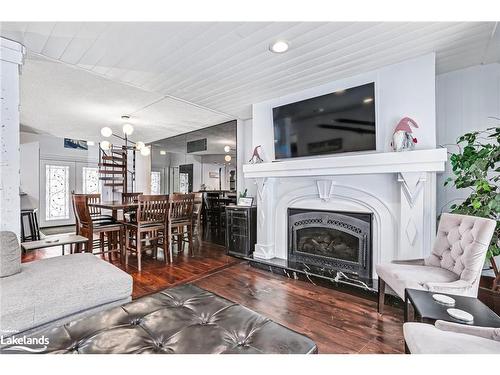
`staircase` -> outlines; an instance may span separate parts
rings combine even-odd
[[[113,198],[114,198],[116,192],[127,192],[127,175],[128,171],[127,166],[127,147],[114,147],[107,151],[100,149],[99,175],[100,175],[99,179],[104,182],[103,186],[112,188]]]

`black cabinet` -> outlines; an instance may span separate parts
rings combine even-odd
[[[256,207],[232,206],[226,206],[226,247],[228,254],[238,256],[249,256],[253,253],[256,242],[256,219],[257,211]]]

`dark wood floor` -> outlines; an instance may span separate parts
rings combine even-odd
[[[377,313],[375,301],[334,290],[314,285],[308,282],[291,279],[252,267],[245,263],[230,267],[194,282],[194,284],[258,312],[281,324],[307,335],[317,343],[320,353],[404,353],[404,344],[402,332],[402,311],[386,305],[386,312],[382,317]]]
[[[204,242],[193,258],[188,256],[187,252],[174,256],[174,263],[168,265],[145,256],[142,272],[138,272],[133,259],[131,265],[124,267],[117,261],[113,262],[119,267],[132,275],[134,280],[133,298],[137,298],[177,284],[190,282],[255,311],[287,327],[307,335],[317,343],[320,353],[402,353],[404,349],[402,330],[402,310],[386,305],[386,312],[382,317],[377,313],[375,301],[315,285],[299,280],[294,280],[251,267],[235,258],[225,255],[222,247]],[[28,261],[61,255],[60,248],[54,248],[37,251],[23,256],[23,261]]]
[[[187,250],[178,254],[174,253],[174,259],[173,263],[167,264],[161,260],[156,260],[147,254],[142,256],[142,271],[138,272],[136,258],[132,254],[129,259],[129,265],[126,266],[120,262],[118,258],[114,259],[112,263],[132,276],[134,281],[133,286],[133,299],[165,289],[169,287],[183,283],[187,283],[241,262],[239,259],[226,255],[224,247],[205,242],[195,251],[194,256],[189,256]],[[61,247],[53,247],[23,254],[22,261],[27,262],[61,255]],[[158,257],[162,257],[161,251]]]

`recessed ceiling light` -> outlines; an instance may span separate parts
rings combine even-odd
[[[367,99],[366,97],[363,101],[363,103],[369,103],[373,101],[373,98],[369,97]]]
[[[231,150],[229,145],[225,145],[227,146],[224,146],[224,151],[227,153],[231,152],[229,151]]]
[[[160,150],[160,155],[166,155],[167,152],[164,150]]]
[[[226,155],[224,158],[226,162],[230,162],[232,158],[231,157],[230,155]]]
[[[282,40],[278,40],[270,44],[269,48],[271,52],[276,53],[282,53],[286,52],[289,48],[289,43],[286,41]]]
[[[95,142],[93,141],[87,141],[87,145],[90,146],[94,146],[95,144]]]

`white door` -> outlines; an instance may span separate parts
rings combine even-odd
[[[82,162],[76,162],[76,174],[75,189],[75,193],[90,194],[94,194],[101,193],[102,190],[101,185],[99,178],[98,168],[97,164],[86,163]]]
[[[40,226],[43,227],[74,224],[75,221],[71,204],[71,193],[75,188],[75,162],[44,160],[40,160]]]
[[[75,223],[71,200],[71,193],[86,194],[101,193],[101,185],[99,179],[97,164],[82,162],[75,162],[51,160],[41,160],[40,181],[40,227],[70,225]]]

